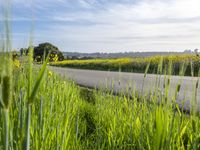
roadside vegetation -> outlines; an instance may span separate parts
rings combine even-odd
[[[43,60],[45,56],[45,59],[50,52],[49,59],[50,62],[55,61],[60,61],[64,60],[64,57],[62,53],[58,48],[59,47],[57,47],[50,43],[46,42],[47,43],[41,43],[37,46],[34,46],[32,47],[33,51],[33,60],[38,63],[43,61]],[[27,56],[29,53],[31,47],[27,48],[21,48],[20,51],[20,56]]]
[[[132,92],[131,99],[122,93],[117,96],[113,96],[112,92],[91,90],[79,87],[72,82],[60,77],[46,68],[46,71],[41,75],[45,68],[39,69],[23,63],[18,67],[14,65],[13,69],[9,66],[10,74],[6,74],[2,73],[6,69],[5,64],[1,64],[1,82],[0,86],[1,92],[0,97],[1,101],[0,114],[2,116],[0,119],[0,149],[84,149],[158,149],[200,149],[200,117],[196,109],[191,109],[190,115],[183,112],[185,111],[179,108],[174,99],[170,102],[171,98],[165,95],[161,95],[161,93],[155,89],[155,93],[150,95],[145,94],[139,97],[136,90]],[[175,93],[178,94],[180,86]],[[4,61],[10,57],[5,57]],[[43,80],[39,77],[43,76]],[[34,88],[36,84],[38,88]],[[35,73],[31,73],[33,70]]]
[[[48,69],[47,64],[51,55],[48,53],[41,66],[33,65],[33,47],[29,46],[29,54],[22,62],[13,58],[11,50],[12,48],[10,34],[9,19],[5,20],[5,41],[0,42],[0,150],[17,150],[21,149],[46,150],[52,149],[61,150],[70,150],[105,149],[111,150],[124,149],[152,149],[156,150],[179,149],[200,149],[200,116],[196,107],[197,103],[196,98],[192,102],[193,106],[187,115],[176,103],[176,97],[179,92],[181,84],[178,84],[174,96],[170,97],[166,94],[162,95],[156,87],[152,94],[145,93],[139,97],[136,91],[132,91],[131,99],[122,93],[117,96],[113,95],[112,91],[92,90],[78,87],[73,81],[69,81]],[[161,73],[163,69],[163,59],[159,60],[157,72]],[[170,78],[166,77],[165,94],[168,91]],[[185,74],[185,65],[184,64],[178,74]],[[199,81],[195,82],[194,95],[199,85]],[[145,75],[148,71],[150,63],[147,63]],[[168,67],[171,69],[167,69],[167,73],[170,75],[172,67]],[[195,67],[193,60],[190,66]],[[193,68],[193,75],[197,71]]]
[[[103,70],[110,71],[118,71],[129,72],[144,73],[147,65],[148,67],[149,65],[148,72],[148,73],[152,74],[156,74],[158,72],[158,68],[160,61],[163,61],[162,65],[163,71],[167,69],[169,67],[168,64],[172,64],[172,75],[178,75],[183,63],[186,67],[185,75],[188,76],[198,76],[198,72],[200,67],[200,56],[196,55],[180,55],[174,56],[176,55],[172,55],[170,56],[156,56],[148,57],[142,58],[144,57],[132,58],[127,58],[107,59],[99,59],[79,60],[67,60],[59,62],[53,62],[50,64],[54,66],[67,67],[83,69]],[[163,75],[166,72],[162,72]],[[193,72],[194,74],[190,73]]]

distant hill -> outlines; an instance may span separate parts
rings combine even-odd
[[[64,57],[70,59],[82,59],[103,58],[112,58],[129,57],[146,57],[158,55],[165,55],[163,56],[169,55],[173,55],[190,54],[196,54],[192,51],[190,50],[186,50],[183,52],[128,52],[112,53],[86,53],[70,52],[63,52]]]

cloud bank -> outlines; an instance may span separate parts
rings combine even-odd
[[[34,29],[35,44],[42,42],[49,41],[57,45],[61,50],[66,51],[94,52],[99,51],[103,52],[128,51],[182,51],[186,49],[192,49],[200,47],[200,0],[115,0],[72,0],[32,0],[31,2],[27,0],[12,0],[13,13],[12,17],[13,33],[22,33],[20,34],[14,34],[12,39],[17,39],[13,42],[15,47],[20,47],[27,37],[27,35],[31,22],[34,22]]]

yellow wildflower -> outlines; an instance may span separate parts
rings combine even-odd
[[[14,68],[20,68],[20,61],[16,59],[13,61],[13,64]]]
[[[50,78],[53,74],[50,70],[48,73],[48,77]]]

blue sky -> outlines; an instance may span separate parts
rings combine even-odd
[[[14,48],[26,47],[29,43],[31,26],[34,25],[33,40],[35,45],[42,42],[50,42],[58,46],[60,50],[65,51],[90,52],[113,52],[136,51],[182,51],[186,49],[191,49],[200,48],[200,0],[11,0],[12,10],[12,41]],[[0,6],[2,7],[7,0],[0,0]],[[3,21],[2,16],[0,20]]]

